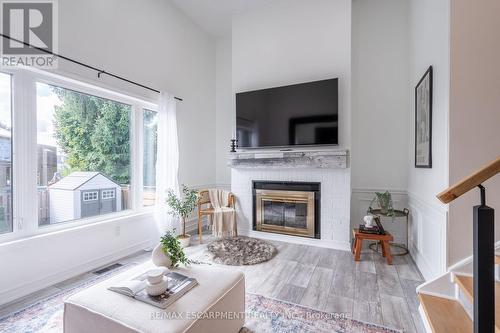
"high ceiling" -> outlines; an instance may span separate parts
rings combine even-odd
[[[273,0],[171,0],[174,4],[176,6],[195,22],[208,32],[217,37],[229,35],[231,31],[231,22],[234,15],[254,8]]]

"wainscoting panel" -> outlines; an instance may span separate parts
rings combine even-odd
[[[447,239],[448,213],[447,206],[443,206],[430,204],[416,195],[409,193],[408,198],[410,209],[410,252],[413,258],[426,280],[434,278],[446,272],[447,266]]]

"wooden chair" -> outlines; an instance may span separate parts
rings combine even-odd
[[[202,241],[202,217],[207,215],[207,218],[212,218],[214,210],[210,203],[209,190],[202,190],[199,192],[198,207],[198,222],[199,242],[201,245]],[[230,192],[229,201],[229,207],[235,208],[235,196]]]

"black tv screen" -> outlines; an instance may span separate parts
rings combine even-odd
[[[239,148],[280,147],[310,145],[333,145],[338,144],[338,78],[330,79],[259,90],[236,93],[236,136]]]

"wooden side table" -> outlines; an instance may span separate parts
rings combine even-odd
[[[359,229],[353,228],[354,244],[353,248],[354,258],[355,262],[360,260],[360,258],[362,245],[362,241],[365,240],[377,241],[380,242],[382,249],[382,254],[386,259],[388,264],[391,265],[392,263],[392,258],[389,241],[393,241],[393,237],[390,233],[386,232],[387,233],[383,235],[375,234],[359,233]]]

